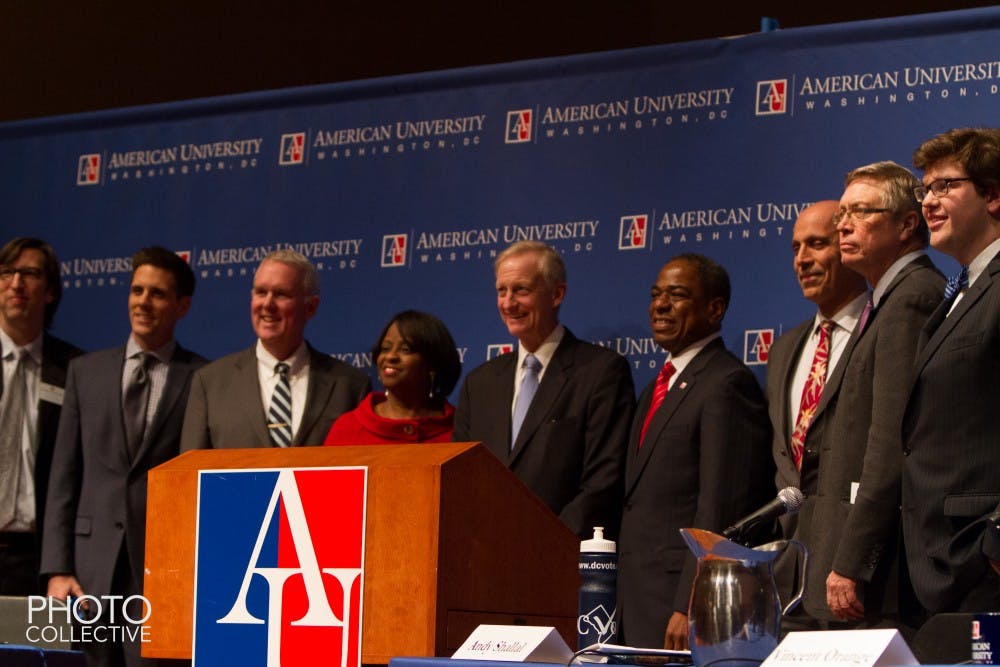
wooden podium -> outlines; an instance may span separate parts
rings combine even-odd
[[[439,444],[203,450],[187,452],[149,472],[144,594],[151,603],[151,641],[143,646],[144,657],[191,658],[198,470],[210,469],[295,468],[342,466],[367,466],[368,491],[362,637],[362,663],[387,664],[392,657],[403,655],[449,656],[479,623],[556,626],[570,647],[576,644],[579,539],[480,443]]]

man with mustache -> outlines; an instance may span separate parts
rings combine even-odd
[[[792,239],[793,266],[804,297],[817,306],[816,314],[779,337],[770,348],[767,369],[767,393],[769,412],[774,435],[772,451],[776,466],[776,486],[780,489],[790,486],[798,487],[807,496],[799,512],[781,517],[783,536],[801,541],[812,551],[816,533],[825,529],[812,521],[820,471],[826,460],[821,458],[823,431],[833,412],[829,407],[831,397],[835,396],[842,374],[835,371],[867,301],[867,288],[864,278],[842,265],[839,244],[839,234],[833,221],[840,205],[836,200],[819,201],[804,209],[795,222]],[[780,598],[787,603],[797,589],[798,550],[789,549],[779,560],[775,569]],[[806,614],[801,606],[783,620],[782,630],[821,629],[820,621]],[[807,594],[824,601],[826,572],[809,580]]]

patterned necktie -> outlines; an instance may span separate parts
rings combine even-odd
[[[968,287],[968,265],[962,265],[959,273],[948,278],[946,284],[944,294],[944,301],[952,300],[955,296]]]
[[[126,432],[126,443],[130,461],[134,460],[143,439],[146,425],[150,394],[150,384],[149,371],[156,358],[152,355],[144,352],[139,354],[138,363],[133,370],[124,394],[123,401],[124,420]]]
[[[2,411],[0,411],[0,527],[5,526],[15,518],[17,493],[21,468],[21,456],[22,434],[27,397],[26,379],[24,355],[17,355],[13,373],[3,395]]]
[[[278,447],[290,447],[292,438],[291,425],[292,421],[291,414],[291,396],[290,383],[288,375],[290,368],[287,363],[279,362],[274,369],[279,377],[272,396],[268,414],[268,428],[273,444]]]
[[[526,369],[514,408],[512,420],[511,450],[513,448],[527,412],[537,390],[539,382],[538,374],[542,367],[541,363],[534,355],[529,353],[523,361],[523,367]]]
[[[818,407],[826,379],[829,354],[830,335],[834,324],[831,320],[823,320],[820,325],[819,339],[802,395],[799,411],[790,441],[791,451],[796,468],[801,471],[805,437]]]
[[[648,428],[653,416],[663,401],[667,393],[670,379],[676,370],[672,362],[668,360],[663,366],[657,376],[649,409],[644,420],[640,434],[639,442],[638,446],[641,448]]]

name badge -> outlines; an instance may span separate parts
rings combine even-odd
[[[39,382],[39,399],[59,406],[62,406],[64,398],[64,388],[44,382]]]

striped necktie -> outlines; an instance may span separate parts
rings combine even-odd
[[[292,441],[291,395],[290,383],[288,374],[290,369],[288,363],[280,362],[274,368],[279,377],[272,396],[268,416],[268,426],[272,442],[278,447],[289,447]]]

